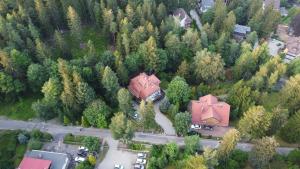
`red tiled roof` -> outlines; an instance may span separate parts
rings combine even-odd
[[[228,126],[229,124],[230,105],[224,102],[218,102],[218,100],[215,96],[209,95],[205,95],[207,96],[200,97],[199,100],[192,100],[190,106],[190,110],[192,114],[192,123],[195,124],[204,124],[211,125],[224,126]],[[212,124],[211,119],[212,119],[217,122]]]
[[[17,169],[49,169],[51,164],[51,161],[49,160],[39,159],[27,157],[24,157],[19,166]]]
[[[157,91],[160,90],[159,83],[160,85],[160,81],[155,75],[151,75],[149,76],[145,73],[140,73],[140,74],[132,79],[131,79],[130,83],[128,87],[129,91],[136,97],[140,99],[146,100],[147,96],[148,97]]]

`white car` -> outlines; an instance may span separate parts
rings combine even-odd
[[[200,129],[201,129],[201,126],[196,124],[192,124],[191,127],[191,129],[197,129],[195,130]]]
[[[81,157],[75,157],[75,162],[84,162],[85,160],[85,158]]]
[[[87,152],[88,152],[88,148],[87,148],[83,146],[79,146],[78,150],[83,150]]]
[[[124,169],[124,167],[122,165],[116,164],[114,165],[114,169]]]
[[[139,164],[135,164],[134,167],[134,169],[145,169],[144,165]]]
[[[139,153],[138,152],[137,157],[143,159],[147,158],[147,154],[145,153]]]
[[[136,161],[137,164],[140,164],[145,165],[147,161],[144,159],[140,159],[139,157]]]

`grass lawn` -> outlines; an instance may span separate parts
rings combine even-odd
[[[267,111],[270,111],[281,103],[281,99],[282,95],[281,97],[280,93],[275,93],[276,92],[272,93],[269,93],[267,96],[263,97],[262,98],[262,104]]]
[[[32,103],[36,101],[36,100],[41,97],[38,96],[27,96],[13,103],[0,103],[0,108],[1,106],[0,112],[0,116],[5,116],[11,119],[20,120],[28,120],[36,117],[36,115],[35,113],[31,108]]]
[[[278,142],[280,146],[285,147],[291,147],[296,148],[300,146],[300,142],[299,144],[293,143],[288,143],[283,140],[278,136],[275,136],[276,141]]]
[[[100,30],[95,30],[97,29],[89,26],[85,26],[87,27],[83,27],[83,31],[81,44],[82,43],[84,43],[86,45],[89,40],[91,40],[93,42],[97,53],[100,54],[107,48],[107,37],[103,36],[103,35]],[[86,50],[80,48],[80,43],[74,40],[73,39],[70,34],[69,31],[65,36],[67,42],[70,46],[71,52],[75,59],[76,58],[80,58],[84,56],[86,52]]]
[[[19,131],[1,131],[0,129],[0,168],[10,169],[16,168],[19,164],[22,159],[25,152],[27,148],[27,145],[22,145],[18,144],[17,137]]]

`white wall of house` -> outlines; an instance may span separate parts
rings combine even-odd
[[[161,95],[161,90],[159,90],[153,93],[153,94],[146,98],[146,101],[153,101],[158,97]]]

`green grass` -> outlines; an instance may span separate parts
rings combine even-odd
[[[21,161],[22,161],[23,157],[24,153],[25,154],[27,147],[26,145],[18,145],[16,149],[16,153],[14,159],[14,165],[17,166],[18,166]]]
[[[279,94],[281,93],[273,92],[275,93],[270,93],[263,97],[262,98],[262,104],[267,111],[271,111],[271,110],[279,105],[280,105],[281,101],[281,97],[283,97]]]
[[[26,150],[27,145],[19,145],[17,140],[17,136],[20,131],[0,131],[0,168],[11,169],[16,168],[21,160],[22,160],[24,154]]]
[[[0,108],[1,106],[0,112],[0,116],[5,116],[11,119],[18,120],[28,120],[36,117],[36,115],[35,113],[31,108],[32,103],[36,101],[39,97],[40,96],[32,96],[28,97],[29,96],[20,99],[20,100],[13,103],[0,103]]]
[[[95,28],[88,26],[83,28],[83,31],[81,43],[83,43],[88,44],[86,43],[90,40],[93,42],[97,53],[100,54],[107,48],[107,37],[103,36],[103,35],[101,32],[101,30],[96,30]],[[86,51],[85,49],[81,49],[80,47],[80,43],[74,40],[73,39],[69,32],[65,35],[65,36],[67,43],[68,43],[71,50],[71,52],[75,59],[76,58],[81,58],[85,55]]]
[[[281,24],[288,25],[291,23],[292,17],[290,16],[286,16],[288,17],[282,17],[281,20]]]

